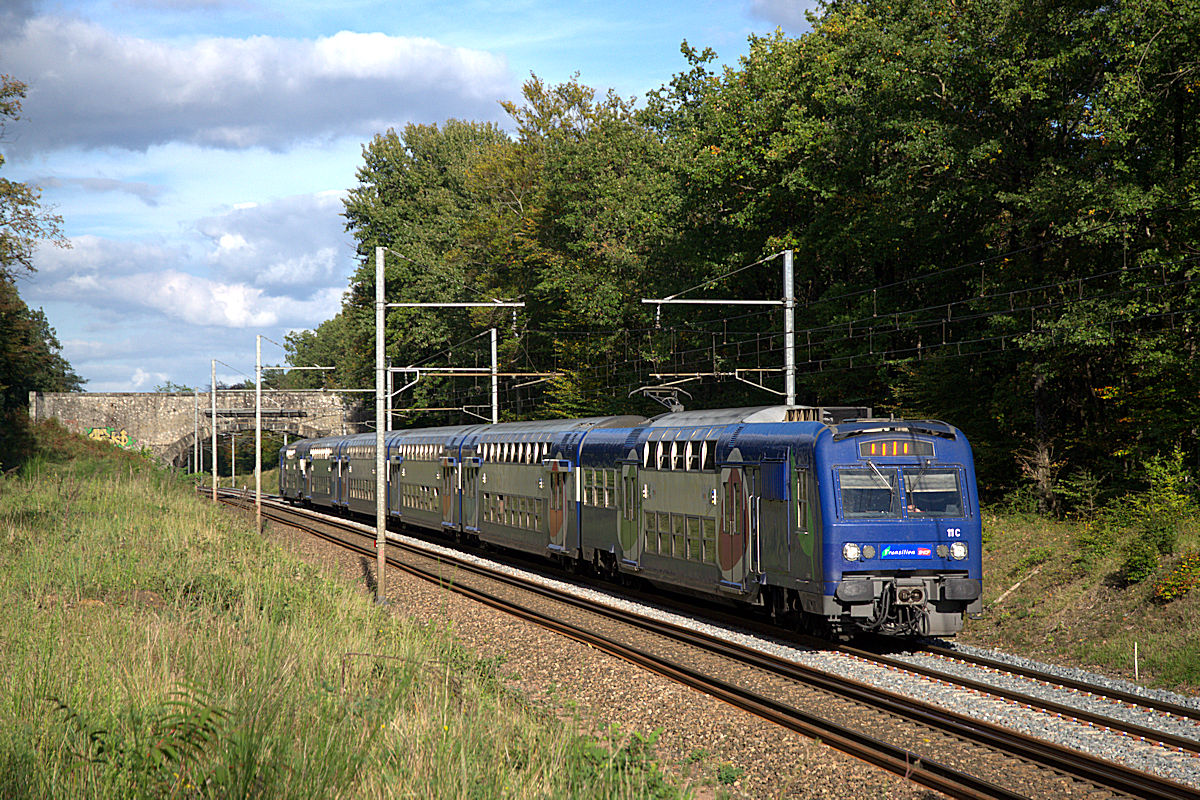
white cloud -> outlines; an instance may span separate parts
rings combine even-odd
[[[148,206],[158,206],[160,196],[164,193],[164,187],[138,181],[128,181],[109,178],[61,178],[53,176],[40,176],[32,182],[43,189],[50,189],[71,186],[77,187],[89,193],[122,193],[131,195],[140,199]]]
[[[504,58],[488,52],[447,46],[430,39],[345,31],[312,40],[259,36],[244,38],[204,38],[185,45],[124,36],[88,21],[42,16],[29,19],[0,49],[0,70],[20,75],[30,85],[22,122],[11,127],[10,151],[28,153],[71,147],[143,150],[156,144],[177,141],[222,148],[286,148],[298,142],[357,133],[363,137],[410,120],[449,117],[496,119],[500,113],[496,101],[511,94],[513,84]]]
[[[785,30],[789,34],[798,35],[809,30],[811,26],[806,18],[806,12],[817,10],[820,4],[818,0],[750,0],[749,9],[751,15],[762,19]]]
[[[64,280],[60,276],[68,276],[80,281],[90,278],[110,277],[172,263],[178,263],[183,256],[179,249],[149,242],[124,242],[93,235],[81,235],[70,238],[70,249],[61,249],[47,245],[39,248],[35,260],[38,272],[35,280],[38,288],[45,284],[47,276],[52,280]]]
[[[145,391],[151,389],[156,385],[161,385],[169,378],[168,374],[156,372],[151,374],[138,366],[129,381],[135,389]]]
[[[156,312],[164,322],[182,322],[194,325],[228,328],[271,327],[284,324],[312,327],[338,311],[343,290],[339,288],[318,289],[309,299],[300,301],[245,284],[216,281],[172,269],[104,277],[94,274],[71,275],[60,281],[39,287],[38,297],[58,301],[70,301],[81,305],[107,309],[119,304],[128,315],[137,310]]]
[[[210,244],[206,260],[217,275],[230,280],[243,280],[260,287],[270,287],[298,297],[306,297],[310,288],[345,284],[347,275],[353,268],[353,244],[343,230],[343,191],[326,191],[313,194],[288,197],[260,204],[242,205],[220,216],[201,219],[195,227]]]

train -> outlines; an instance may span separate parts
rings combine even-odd
[[[385,433],[386,505],[389,521],[503,549],[541,556],[621,582],[637,582],[760,612],[788,626],[843,638],[864,632],[903,636],[952,636],[962,629],[965,616],[982,610],[981,518],[970,445],[961,431],[941,421],[872,418],[869,408],[767,406],[731,409],[675,411],[650,418],[630,415],[395,430]],[[288,501],[348,515],[375,516],[375,433],[298,440],[280,449],[280,495]]]

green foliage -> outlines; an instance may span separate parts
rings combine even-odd
[[[449,301],[520,297],[527,304],[515,320],[500,310],[396,310],[389,314],[387,354],[397,364],[481,361],[482,349],[469,344],[489,326],[505,330],[499,358],[511,371],[559,373],[552,382],[508,381],[501,389],[507,418],[628,411],[628,392],[652,382],[648,373],[728,373],[782,363],[777,315],[700,306],[687,315],[666,307],[656,326],[640,299],[678,294],[760,300],[780,296],[778,262],[754,263],[787,247],[795,252],[801,403],[864,404],[899,415],[947,418],[971,435],[984,493],[1088,517],[1138,482],[1133,466],[1178,444],[1189,459],[1200,449],[1191,421],[1200,415],[1200,353],[1195,334],[1200,295],[1193,243],[1200,237],[1200,70],[1188,45],[1200,36],[1200,7],[1160,0],[1132,5],[1080,6],[992,0],[961,6],[938,0],[852,1],[823,4],[804,36],[754,36],[739,63],[717,70],[713,50],[682,44],[685,67],[639,105],[570,80],[554,86],[531,76],[520,101],[505,103],[513,134],[485,124],[456,121],[383,133],[369,143],[345,212],[362,261],[341,314],[313,330],[290,336],[293,363],[336,365],[335,374],[309,373],[287,380],[358,388],[371,378],[374,248],[387,246],[388,300]],[[412,390],[411,406],[453,407],[483,400],[485,387],[425,379]],[[740,381],[689,384],[693,407],[758,405],[767,398]]]
[[[1124,550],[1125,558],[1119,570],[1120,577],[1127,584],[1134,584],[1142,582],[1153,574],[1158,569],[1158,559],[1160,551],[1156,543],[1151,536],[1141,535],[1136,535],[1127,541]]]
[[[1184,557],[1169,574],[1155,584],[1152,591],[1152,599],[1160,603],[1168,603],[1186,594],[1200,584],[1200,552],[1194,552]]]
[[[39,243],[46,242],[62,247],[71,246],[61,233],[61,218],[40,207],[40,190],[32,185],[0,178],[0,342],[0,470],[15,466],[29,449],[31,440],[24,411],[30,391],[79,391],[83,382],[61,355],[61,346],[43,311],[29,309],[19,296],[14,278],[32,270],[32,255]],[[21,102],[27,91],[26,85],[7,75],[0,75],[0,140],[7,122],[20,118]],[[4,157],[0,154],[0,169],[5,165]]]
[[[85,761],[103,766],[110,780],[123,787],[129,797],[155,798],[177,794],[228,797],[253,797],[259,794],[245,789],[270,785],[270,770],[241,758],[227,765],[222,758],[226,749],[241,750],[244,746],[242,732],[230,729],[230,712],[218,705],[200,689],[189,687],[171,692],[170,698],[143,714],[129,708],[125,712],[122,726],[102,725],[89,719],[60,700],[51,697],[52,702],[63,714],[63,724],[76,755]]]
[[[62,218],[42,209],[40,203],[40,189],[33,185],[0,178],[0,280],[9,281],[17,274],[33,271],[32,256],[39,242],[47,241],[61,247],[70,247],[61,230]],[[9,75],[0,75],[0,139],[7,123],[19,119],[23,99],[26,95],[27,85]],[[0,169],[6,160],[0,154]]]
[[[160,393],[190,393],[196,391],[196,388],[181,384],[177,384],[170,380],[163,384],[155,385],[154,391]]]
[[[1039,512],[1039,498],[1036,488],[1032,483],[1022,482],[1008,492],[1004,496],[996,506],[997,511],[1007,514],[1021,514],[1034,515]]]
[[[723,785],[734,785],[746,771],[731,764],[722,764],[717,768],[717,782]]]
[[[584,737],[576,737],[569,743],[570,758],[577,766],[572,775],[571,786],[572,792],[603,795],[620,786],[637,786],[644,792],[643,797],[664,800],[681,797],[679,790],[663,778],[652,758],[653,748],[662,731],[655,731],[646,736],[636,733],[623,736],[614,731],[609,734],[608,741],[597,741]]]
[[[1019,559],[1013,570],[1013,575],[1020,575],[1025,573],[1032,568],[1048,562],[1054,555],[1053,551],[1049,547],[1041,546],[1033,548]]]
[[[1114,550],[1120,541],[1120,529],[1105,522],[1085,521],[1077,533],[1075,539],[1075,543],[1079,550],[1078,563],[1084,566],[1090,566],[1103,562]]]
[[[1147,459],[1142,470],[1146,487],[1142,491],[1124,495],[1109,502],[1084,522],[1075,542],[1080,547],[1080,562],[1086,565],[1102,564],[1110,555],[1121,552],[1123,559],[1117,571],[1120,578],[1129,585],[1143,582],[1157,571],[1161,557],[1173,555],[1179,540],[1180,529],[1186,520],[1195,518],[1200,512],[1194,496],[1193,481],[1185,465],[1181,449],[1175,448],[1168,456],[1155,455]]]
[[[1078,468],[1061,480],[1058,485],[1058,493],[1064,499],[1075,514],[1082,519],[1091,519],[1095,517],[1099,507],[1100,489],[1101,481],[1089,470],[1082,468]]]

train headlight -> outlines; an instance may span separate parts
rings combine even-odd
[[[950,554],[953,559],[958,560],[965,560],[968,555],[968,548],[966,543],[961,541],[956,541],[950,544]]]
[[[869,560],[874,558],[876,554],[876,548],[872,545],[867,544],[862,547],[862,556],[864,560]]]
[[[846,561],[858,561],[861,555],[861,551],[859,545],[855,543],[846,543],[843,547],[843,556]]]

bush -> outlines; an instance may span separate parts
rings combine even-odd
[[[1154,542],[1147,537],[1140,535],[1130,540],[1125,547],[1125,560],[1120,568],[1120,577],[1127,584],[1134,584],[1142,582],[1156,571],[1158,567],[1158,549]]]
[[[1127,584],[1140,583],[1158,569],[1158,556],[1172,556],[1178,545],[1181,522],[1200,513],[1200,508],[1192,494],[1192,480],[1184,465],[1182,449],[1176,448],[1169,456],[1153,456],[1142,466],[1147,486],[1143,492],[1127,494],[1112,501],[1095,513],[1094,519],[1087,519],[1076,536],[1076,543],[1080,551],[1079,563],[1096,564],[1120,549],[1125,556],[1118,573]],[[1085,487],[1089,482],[1080,476],[1076,485]]]
[[[1199,509],[1195,500],[1192,477],[1184,465],[1184,452],[1177,446],[1169,456],[1152,456],[1145,464],[1144,469],[1148,485],[1145,495],[1146,505],[1157,515],[1176,522],[1186,517],[1196,515]]]
[[[1184,595],[1200,583],[1200,552],[1196,552],[1187,556],[1164,578],[1156,583],[1152,592],[1152,599],[1156,602],[1164,604],[1172,601]]]
[[[1057,493],[1064,499],[1075,515],[1089,520],[1094,518],[1099,508],[1100,484],[1101,480],[1086,469],[1076,469],[1060,481],[1056,489]]]

